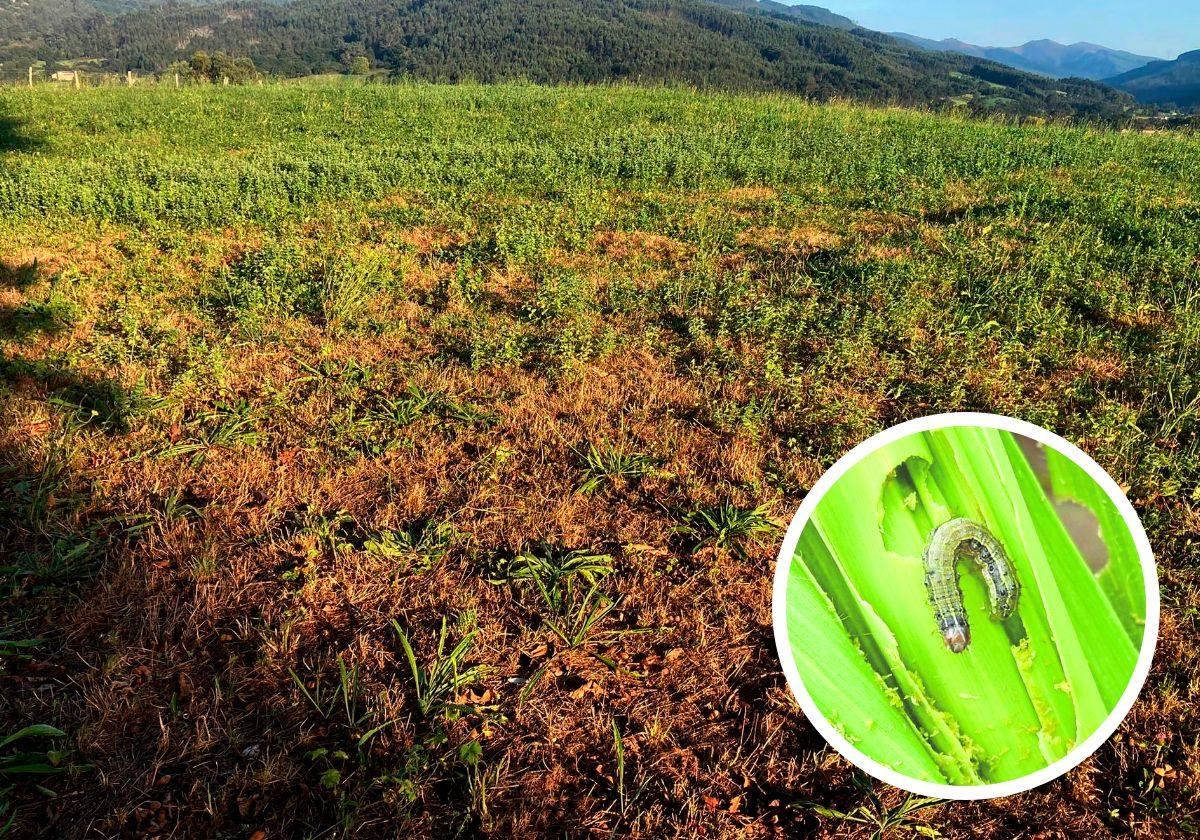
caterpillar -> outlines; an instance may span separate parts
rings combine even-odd
[[[987,587],[993,617],[1002,620],[1008,618],[1016,607],[1020,592],[1020,585],[1009,557],[997,539],[981,524],[965,518],[955,518],[933,529],[924,553],[925,584],[941,636],[952,653],[962,653],[970,643],[970,629],[959,584],[957,564],[961,558],[969,559],[980,569]]]

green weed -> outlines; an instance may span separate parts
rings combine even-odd
[[[621,447],[609,444],[601,447],[589,443],[588,449],[582,454],[584,479],[580,485],[580,492],[587,494],[594,493],[607,484],[622,480],[627,481],[634,481],[654,474],[658,468],[658,461],[653,457],[639,453],[629,452]]]
[[[930,838],[939,838],[943,836],[936,829],[917,820],[916,815],[922,811],[943,804],[945,800],[932,797],[920,797],[907,793],[895,807],[885,804],[869,780],[856,773],[853,778],[855,785],[866,798],[866,802],[849,811],[842,811],[811,802],[803,803],[799,806],[836,821],[861,825],[870,831],[870,840],[886,840],[898,833],[915,834]]]
[[[493,583],[532,583],[548,608],[555,614],[562,614],[574,600],[580,580],[589,587],[595,587],[601,579],[613,572],[612,558],[608,555],[575,550],[565,550],[549,545],[543,545],[524,551],[502,564],[499,577],[492,579]]]
[[[452,701],[459,690],[476,682],[486,674],[486,668],[480,665],[466,666],[466,658],[473,642],[474,632],[467,632],[453,648],[447,649],[448,630],[447,621],[443,619],[435,653],[431,660],[423,667],[419,664],[407,634],[394,618],[391,623],[412,673],[414,691],[421,714],[427,718],[452,717],[475,710],[470,706]]]
[[[55,749],[33,749],[30,743],[44,739],[62,739],[67,737],[66,733],[55,727],[45,724],[35,724],[23,728],[0,738],[0,837],[6,836],[14,824],[16,813],[10,813],[12,806],[10,797],[15,788],[14,782],[32,780],[66,772],[68,753]]]
[[[381,530],[364,540],[363,549],[367,554],[388,559],[412,573],[426,572],[443,559],[457,535],[457,531],[452,524],[445,522],[436,523],[428,522],[406,529]]]
[[[686,516],[680,530],[690,538],[694,549],[710,546],[727,551],[738,557],[744,557],[748,549],[779,528],[778,524],[770,515],[770,505],[763,504],[751,509],[742,509],[726,501],[715,507],[696,510]]]
[[[203,465],[211,450],[222,448],[251,447],[259,442],[258,421],[258,409],[246,399],[231,403],[220,402],[210,411],[200,414],[186,425],[194,435],[186,441],[169,445],[158,451],[158,457],[169,458],[181,455],[191,455],[190,463],[194,468]]]

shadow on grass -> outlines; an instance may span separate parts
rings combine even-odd
[[[81,425],[94,425],[111,434],[124,434],[130,431],[135,420],[150,409],[151,398],[139,389],[129,389],[112,378],[95,378],[83,376],[62,365],[39,359],[6,358],[0,355],[0,393],[7,391],[45,398],[61,409],[74,413],[76,421]]]
[[[66,301],[52,299],[44,302],[28,301],[14,307],[0,306],[0,338],[14,339],[19,342],[36,335],[42,334],[53,335],[65,331],[74,322],[75,308]]]
[[[36,258],[30,262],[21,264],[0,259],[0,288],[11,288],[20,290],[25,289],[35,284],[41,276],[41,268]]]
[[[54,334],[62,331],[74,321],[74,308],[66,301],[51,294],[43,301],[27,300],[15,305],[0,305],[0,339],[13,339],[20,341],[37,334]],[[24,291],[36,285],[41,277],[41,269],[36,258],[29,263],[19,263],[0,260],[0,290],[9,289]]]
[[[6,114],[0,114],[0,153],[13,152],[31,152],[41,147],[44,143],[43,139],[28,130],[26,120]]]

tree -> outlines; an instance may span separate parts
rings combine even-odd
[[[194,81],[204,81],[219,83],[226,79],[234,83],[243,83],[258,77],[258,72],[252,60],[246,57],[234,57],[222,51],[214,52],[211,56],[204,51],[196,51],[187,63],[177,62],[169,66],[169,72],[178,72],[187,79]]]
[[[193,76],[198,79],[211,80],[212,76],[212,61],[207,53],[203,51],[196,51],[192,56],[189,63]]]

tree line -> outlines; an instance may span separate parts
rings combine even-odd
[[[1049,116],[1115,116],[1133,107],[1131,98],[1095,82],[1047,79],[956,54],[927,52],[875,32],[851,31],[736,10],[700,0],[296,0],[284,4],[254,0],[218,4],[163,2],[118,15],[104,14],[82,0],[46,0],[63,8],[53,24],[28,25],[20,44],[9,31],[0,61],[35,59],[52,62],[90,57],[110,71],[160,72],[172,67],[198,78],[243,78],[254,70],[282,76],[381,71],[435,81],[526,79],[546,83],[594,83],[618,80],[679,83],[735,90],[783,90],[819,100],[840,97],[908,105],[935,105],[954,102],[971,109]],[[197,53],[223,63],[220,72],[204,66]]]

